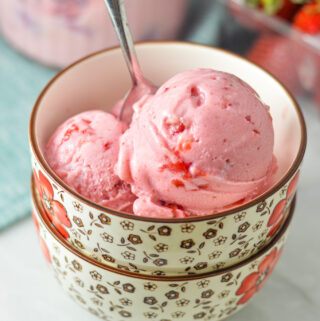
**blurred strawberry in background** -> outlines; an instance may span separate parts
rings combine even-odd
[[[320,1],[314,1],[303,6],[296,15],[293,22],[294,26],[304,32],[315,35],[320,34]]]
[[[294,57],[292,53],[292,44],[291,40],[285,37],[273,34],[265,33],[260,36],[255,42],[247,54],[247,58],[265,69],[277,78],[291,91],[295,93],[300,92],[301,88],[298,76],[296,69],[292,67],[294,62]]]

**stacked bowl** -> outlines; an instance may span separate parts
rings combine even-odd
[[[270,108],[275,132],[275,154],[279,163],[274,185],[262,195],[247,203],[219,213],[206,216],[174,219],[146,218],[102,207],[81,196],[61,181],[45,161],[43,150],[47,141],[59,124],[77,113],[90,109],[102,109],[107,111],[126,92],[130,82],[119,48],[102,51],[77,62],[59,73],[47,86],[40,95],[33,109],[30,121],[30,139],[33,169],[32,188],[33,212],[42,248],[53,271],[65,290],[79,303],[91,312],[107,320],[172,320],[180,318],[186,320],[220,320],[239,310],[265,284],[281,254],[294,210],[294,197],[306,144],[306,129],[299,107],[284,87],[268,73],[244,59],[219,49],[180,42],[153,42],[138,44],[137,49],[146,76],[159,84],[174,75],[185,70],[202,67],[215,69],[233,73],[251,85]]]

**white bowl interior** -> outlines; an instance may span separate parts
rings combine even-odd
[[[275,147],[274,151],[278,161],[278,170],[275,178],[275,182],[279,181],[288,171],[292,165],[298,153],[302,138],[301,124],[293,101],[281,85],[273,79],[270,75],[254,65],[241,58],[218,49],[182,43],[144,43],[136,46],[141,65],[145,75],[155,83],[160,84],[179,72],[195,68],[210,68],[232,73],[244,80],[256,90],[264,102],[270,106],[270,110],[273,120],[275,135]],[[41,151],[56,128],[65,120],[75,114],[86,110],[95,109],[109,110],[118,100],[124,96],[130,85],[130,78],[120,50],[114,49],[94,56],[74,66],[65,72],[53,82],[41,99],[35,121],[35,135]]]

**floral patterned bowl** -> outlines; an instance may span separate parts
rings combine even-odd
[[[79,304],[94,314],[107,321],[111,320],[118,321],[126,319],[134,321],[154,320],[171,321],[178,319],[185,320],[195,320],[214,321],[223,319],[239,310],[262,288],[272,272],[280,256],[287,237],[288,230],[294,210],[294,205],[292,205],[288,218],[275,238],[261,251],[243,262],[231,267],[219,271],[196,275],[175,277],[164,277],[140,275],[129,272],[108,267],[95,260],[89,258],[76,250],[55,230],[46,216],[44,216],[37,204],[33,202],[33,211],[35,224],[39,234],[40,243],[44,254],[56,278],[68,294]]]
[[[119,98],[123,96],[130,85],[130,79],[119,48],[103,51],[81,60],[67,68],[54,77],[40,95],[33,109],[30,121],[30,141],[35,182],[41,201],[42,206],[53,225],[70,244],[83,253],[109,266],[137,273],[169,276],[210,272],[239,263],[253,255],[270,242],[283,222],[295,192],[299,175],[299,170],[306,146],[306,131],[303,117],[297,104],[284,87],[274,78],[260,68],[242,58],[222,50],[194,44],[177,42],[154,42],[137,44],[137,50],[146,76],[159,84],[175,74],[184,70],[200,67],[212,68],[234,73],[255,88],[265,103],[269,104],[275,131],[275,152],[278,162],[278,169],[273,187],[249,203],[219,213],[206,216],[181,219],[161,219],[140,217],[102,207],[81,196],[62,182],[46,163],[43,153],[43,147],[57,126],[70,116],[88,109],[101,109],[108,110]]]

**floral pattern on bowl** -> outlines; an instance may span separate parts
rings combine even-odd
[[[228,216],[219,217],[201,221],[181,223],[155,223],[132,219],[112,216],[107,212],[96,211],[86,205],[71,198],[53,183],[52,184],[36,166],[33,175],[39,202],[43,211],[56,230],[75,248],[90,257],[106,265],[137,273],[157,275],[162,276],[203,273],[222,269],[245,260],[256,253],[270,242],[283,223],[288,214],[294,193],[299,172],[290,182],[271,197],[247,210]]]
[[[44,214],[38,210],[37,205],[33,203],[33,210],[36,216],[36,223],[40,228],[40,237],[46,244],[48,256],[45,252],[50,267],[58,281],[73,300],[97,316],[105,320],[119,321],[124,319],[140,321],[153,319],[158,320],[174,320],[178,319],[214,321],[221,320],[233,314],[242,308],[263,286],[271,274],[280,256],[287,237],[288,228],[294,211],[294,205],[287,219],[281,230],[270,244],[251,258],[242,263],[218,272],[214,272],[202,275],[160,278],[156,276],[137,275],[123,271],[111,270],[99,263],[86,257],[72,247],[40,216]]]

